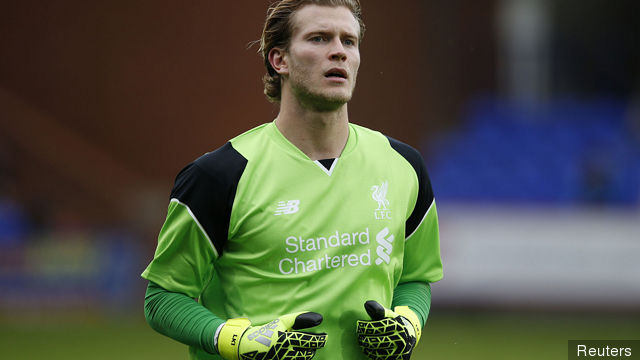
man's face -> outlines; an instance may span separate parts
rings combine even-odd
[[[288,48],[285,52],[284,57],[288,67],[283,86],[288,87],[303,106],[309,107],[317,111],[329,111],[336,110],[350,100],[356,83],[357,72],[360,64],[359,43],[359,24],[348,8],[344,7],[332,7],[312,5],[307,5],[295,12],[292,21],[292,37]]]

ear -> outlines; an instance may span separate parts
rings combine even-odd
[[[274,47],[269,51],[268,55],[268,59],[270,64],[275,71],[280,75],[288,75],[289,71],[288,70],[288,65],[286,57],[286,52],[280,48]]]

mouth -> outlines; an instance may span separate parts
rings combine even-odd
[[[348,78],[346,70],[339,68],[332,68],[326,72],[324,76],[327,78],[332,79],[346,79]]]

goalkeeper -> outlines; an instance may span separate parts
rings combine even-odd
[[[289,359],[409,359],[417,344],[429,313],[431,290],[429,284],[442,278],[437,211],[430,182],[420,153],[404,143],[350,122],[346,108],[354,89],[360,61],[360,45],[364,33],[359,0],[280,0],[269,9],[259,48],[267,70],[264,80],[264,93],[270,101],[280,104],[277,119],[252,129],[190,163],[177,175],[154,257],[141,276],[149,281],[145,299],[145,317],[153,329],[189,346],[190,359]]]

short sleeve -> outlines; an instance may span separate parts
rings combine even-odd
[[[388,138],[393,149],[399,153],[412,165],[419,184],[418,194],[414,208],[406,221],[405,231],[406,237],[403,264],[403,270],[399,283],[415,281],[426,282],[434,282],[440,280],[443,276],[440,248],[438,217],[433,191],[423,158],[418,151],[410,146],[392,138]]]
[[[405,241],[405,247],[403,267],[403,272],[400,281],[402,283],[413,281],[434,282],[443,278],[443,270],[440,252],[440,248],[438,218],[435,200],[433,200],[422,220],[413,233],[409,235]]]
[[[229,219],[239,179],[246,165],[246,160],[228,143],[215,151],[206,154],[187,166],[178,174],[172,191],[166,219],[158,237],[158,243],[154,257],[141,276],[170,291],[183,293],[194,298],[199,297],[213,275],[215,261],[222,253],[227,240]]]

